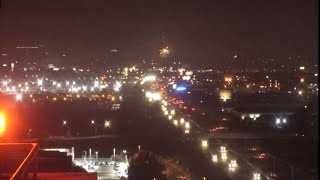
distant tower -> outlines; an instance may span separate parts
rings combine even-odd
[[[161,36],[161,46],[159,50],[159,55],[160,59],[158,64],[161,66],[170,66],[169,58],[171,53],[171,50],[169,49],[167,41],[166,41],[164,33],[162,33]]]

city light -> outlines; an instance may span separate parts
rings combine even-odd
[[[22,94],[17,94],[16,97],[16,101],[22,101]]]
[[[0,137],[4,136],[6,125],[6,123],[5,118],[3,114],[0,114]]]
[[[110,121],[105,121],[104,126],[106,128],[110,127]]]
[[[95,121],[93,120],[91,120],[91,124],[95,124]]]
[[[176,86],[176,91],[185,91],[186,89],[186,87],[182,86],[178,86],[177,88]]]
[[[229,83],[229,85],[232,81],[232,77],[225,77],[225,82]]]
[[[149,97],[149,101],[157,101],[161,100],[161,94],[158,92],[153,92],[147,91],[145,94],[148,99]]]
[[[94,88],[98,88],[99,86],[99,82],[100,81],[96,80],[94,82]]]
[[[37,85],[40,86],[44,85],[43,84],[43,80],[42,79],[38,79],[37,81]]]
[[[286,124],[287,122],[286,118],[283,118],[283,124]]]
[[[118,90],[119,92],[122,85],[121,82],[116,81],[115,85],[114,86],[114,91],[118,92]]]
[[[170,113],[171,115],[175,115],[175,110],[171,110]]]
[[[156,76],[152,75],[151,75],[144,77],[141,82],[141,84],[144,84],[146,82],[151,82],[156,80]]]
[[[65,120],[63,120],[63,125],[66,125],[67,123],[67,121]]]
[[[168,47],[160,49],[160,57],[164,58],[168,56],[170,52]]]
[[[176,89],[177,85],[175,84],[173,84],[172,87],[172,89]]]

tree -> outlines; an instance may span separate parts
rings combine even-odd
[[[128,180],[152,180],[155,178],[158,180],[167,180],[166,176],[163,173],[164,169],[163,164],[162,166],[153,154],[146,152],[141,152],[138,154],[136,154],[136,156],[132,158],[128,171]]]

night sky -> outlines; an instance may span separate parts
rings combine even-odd
[[[0,12],[0,47],[13,47],[21,45],[33,45],[44,44],[52,50],[62,50],[67,51],[68,55],[79,62],[91,57],[98,57],[112,48],[118,49],[119,53],[123,60],[133,62],[150,57],[156,57],[160,47],[167,46],[171,49],[175,58],[191,62],[214,63],[230,59],[235,53],[244,56],[266,56],[273,57],[306,56],[317,58],[318,28],[318,5],[316,0],[218,0],[196,0],[192,1],[182,0],[161,1],[153,0],[136,1],[130,0],[50,0],[3,0]]]

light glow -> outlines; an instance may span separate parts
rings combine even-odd
[[[3,114],[0,114],[0,137],[4,136],[5,130],[6,126],[5,128],[6,125],[5,118]]]

